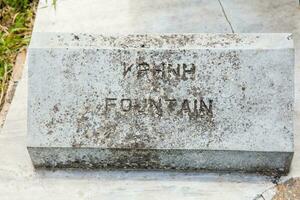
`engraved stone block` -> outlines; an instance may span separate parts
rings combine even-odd
[[[253,172],[288,172],[293,153],[293,100],[294,52],[291,34],[182,34],[106,35],[34,33],[29,50],[28,133],[28,150],[34,165],[38,167],[124,168],[129,169],[226,170],[235,170]]]

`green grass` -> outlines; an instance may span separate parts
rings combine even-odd
[[[29,43],[32,30],[35,13],[37,2],[37,0],[0,0],[0,109],[4,102],[6,92],[11,75],[15,60],[18,53],[26,48]]]

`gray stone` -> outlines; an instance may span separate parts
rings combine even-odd
[[[187,34],[109,35],[42,33],[35,32],[29,49],[28,90],[28,148],[33,164],[37,167],[65,167],[151,169],[210,170],[234,170],[254,172],[279,172],[286,173],[289,169],[293,153],[293,138],[294,52],[291,34]]]

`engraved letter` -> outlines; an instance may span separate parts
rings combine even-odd
[[[149,71],[150,67],[148,63],[144,62],[140,63],[138,65],[138,71],[137,78],[139,78],[143,75],[141,74],[147,74],[147,71]]]
[[[186,99],[185,98],[182,104],[182,107],[180,111],[182,114],[184,111],[189,113],[190,115],[191,109],[190,111],[189,101]]]
[[[175,107],[177,103],[176,104],[176,99],[166,99],[164,100],[168,102],[168,107],[169,111],[173,112],[175,109]]]
[[[140,101],[137,99],[135,99],[135,102],[133,107],[136,111],[140,113],[144,113],[145,111],[145,109],[147,105],[147,99],[140,100]]]
[[[126,63],[123,63],[124,68],[123,75],[124,79],[125,77],[130,70],[131,72],[131,70],[133,66],[133,64],[132,64],[127,67],[126,68]]]
[[[160,97],[158,101],[159,102],[155,102],[155,100],[154,99],[150,99],[148,100],[149,102],[150,107],[152,107],[153,108],[154,106],[157,111],[157,115],[162,116],[162,105]]]
[[[180,64],[177,64],[177,68],[172,68],[172,65],[170,64],[168,64],[168,72],[169,74],[173,73],[173,74],[176,78],[180,78]]]
[[[183,80],[187,80],[186,74],[191,74],[191,76],[192,74],[191,79],[194,79],[194,75],[195,75],[196,68],[194,64],[191,64],[191,68],[189,70],[186,64],[183,64],[183,73],[182,78]]]
[[[209,100],[209,106],[208,108],[204,101],[202,96],[201,98],[200,96],[200,112],[202,116],[204,111],[205,112],[209,115],[212,116],[213,116],[212,107],[213,100]]]
[[[108,107],[111,106],[116,106],[116,103],[114,101],[118,100],[115,98],[106,98],[105,101],[105,110],[108,111]]]
[[[162,63],[161,64],[157,66],[155,64],[153,70],[152,69],[153,73],[152,71],[154,77],[159,76],[157,75],[161,74],[161,78],[164,79],[165,77],[165,65],[166,64]]]
[[[131,110],[132,104],[131,99],[121,99],[121,107],[122,111],[126,112]]]
[[[196,119],[198,116],[197,104],[197,100],[194,100],[194,115]]]

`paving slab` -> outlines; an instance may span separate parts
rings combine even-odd
[[[269,189],[274,187],[273,178],[264,176],[244,174],[187,173],[165,172],[167,173],[138,171],[137,172],[111,171],[52,170],[34,170],[26,146],[26,130],[27,114],[26,110],[27,88],[26,71],[23,78],[19,84],[5,124],[0,136],[0,193],[1,199],[71,199],[162,199],[166,198],[173,199],[271,199],[275,192]],[[71,32],[76,29],[81,32],[80,26],[86,27],[82,30],[92,30],[96,23],[92,22],[88,25],[82,24],[78,25],[80,17],[72,19],[72,15],[82,10],[90,10],[89,14],[93,15],[92,21],[97,18],[95,13],[100,6],[95,5],[98,1],[57,1],[57,12],[51,5],[40,4],[35,31],[50,31],[52,26],[52,32],[60,32],[64,29]],[[246,16],[261,16],[260,21],[283,21],[289,24],[289,19],[299,19],[299,6],[297,9],[297,1],[292,0],[284,1],[275,0],[266,1],[262,4],[257,0],[253,1],[242,1],[239,9],[247,11],[249,7],[256,8],[243,15],[237,17],[242,17],[244,23],[252,22]],[[285,180],[292,176],[300,176],[300,146],[299,142],[300,120],[300,94],[299,69],[300,65],[298,49],[296,49],[295,112],[295,153],[289,176],[281,178]],[[284,11],[284,19],[279,15],[267,16],[258,11],[264,7],[267,11],[279,10],[280,5]],[[294,32],[297,39],[299,31],[299,26],[294,28],[289,26],[282,32]],[[267,32],[273,32],[282,25],[281,24],[263,30]],[[231,9],[229,4],[222,5],[228,13]],[[171,32],[186,32],[179,27]],[[231,31],[227,23],[223,32]],[[217,25],[215,30],[209,30],[209,32],[220,32]],[[205,32],[199,28],[194,32]],[[232,23],[232,27],[238,27],[238,24]],[[207,26],[207,24],[198,25],[194,27]],[[259,28],[250,32],[260,32]],[[93,6],[85,8],[86,3]],[[205,16],[212,12],[206,10]],[[82,15],[86,20],[91,17]],[[296,40],[296,48],[300,41]],[[147,10],[145,6],[142,14]],[[194,25],[190,25],[191,30]],[[191,20],[197,20],[190,17]],[[210,22],[209,26],[214,24]]]
[[[231,32],[230,27],[225,18],[218,1],[202,0],[198,1],[194,0],[182,1],[178,0],[172,1],[165,1],[155,0],[151,1],[129,0],[118,1],[118,0],[105,1],[89,0],[88,2],[72,1],[57,1],[56,9],[51,8],[51,2],[40,2],[38,13],[35,24],[34,31],[43,32],[58,32],[81,33],[118,33],[122,34],[131,33],[175,33],[182,32],[186,33],[193,32]],[[99,24],[94,22],[99,20]],[[76,23],[71,25],[72,22]]]

